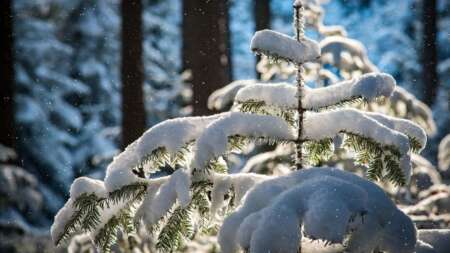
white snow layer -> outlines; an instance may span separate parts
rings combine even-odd
[[[364,114],[369,117],[374,119],[385,126],[396,131],[405,133],[408,136],[414,138],[419,142],[420,146],[420,151],[426,146],[427,140],[427,136],[425,130],[415,123],[409,120],[393,117],[388,116],[384,114],[377,113],[371,112],[365,112]]]
[[[128,146],[122,153],[115,157],[112,163],[108,166],[105,178],[105,183],[106,187],[109,192],[119,189],[124,186],[136,182],[143,181],[130,170],[139,165],[145,157],[158,148],[164,148],[170,155],[174,155],[177,151],[188,143],[196,140],[208,124],[226,114],[218,114],[213,116],[201,117],[189,117],[167,120],[156,125],[148,130],[137,140]]]
[[[303,109],[316,110],[325,107],[335,105],[341,102],[361,97],[368,101],[371,101],[379,97],[390,97],[395,88],[396,83],[393,77],[384,73],[374,73],[370,74],[366,74],[348,81],[343,81],[331,86],[313,89],[305,88],[302,100]],[[266,84],[258,83],[245,86],[236,93],[235,101],[241,103],[247,101],[264,101],[266,105],[269,105],[288,108],[297,108],[298,100],[296,96],[297,88],[291,84],[285,83]]]
[[[210,211],[213,217],[219,209],[223,207],[225,196],[229,191],[233,187],[235,195],[233,205],[238,206],[246,193],[251,188],[256,184],[260,182],[272,178],[265,175],[250,173],[239,173],[237,174],[232,174],[228,175],[224,174],[218,174],[214,175],[213,182],[213,187],[211,191],[211,204]]]
[[[311,113],[306,115],[304,125],[303,138],[310,140],[322,140],[326,138],[333,138],[338,134],[343,132],[356,134],[362,136],[372,139],[384,146],[394,146],[398,148],[401,154],[400,166],[407,183],[409,182],[411,174],[410,154],[409,153],[410,148],[409,139],[405,134],[401,133],[387,127],[381,123],[368,116],[363,112],[353,109],[342,109],[338,110],[318,113]]]
[[[56,244],[58,239],[63,235],[65,228],[66,225],[76,211],[73,206],[73,200],[69,198],[69,199],[65,204],[57,213],[54,218],[54,221],[50,229],[50,231],[53,243]]]
[[[227,105],[231,105],[232,104],[235,97],[235,96],[240,89],[248,85],[257,83],[257,81],[255,80],[237,80],[227,85],[222,88],[215,91],[209,96],[208,101],[208,108],[212,110],[224,110]]]
[[[282,140],[295,140],[295,135],[293,130],[283,119],[274,116],[262,115],[248,114],[240,112],[231,112],[208,126],[197,140],[194,146],[194,156],[191,164],[191,168],[202,169],[213,159],[225,153],[228,145],[228,137],[237,135],[247,137],[265,137]]]
[[[411,220],[397,208],[380,187],[349,172],[331,168],[313,168],[294,172],[288,175],[268,180],[256,185],[247,193],[243,205],[226,218],[220,230],[218,240],[223,253],[237,252],[241,248],[246,249],[250,252],[281,252],[286,253],[298,251],[301,235],[298,228],[302,226],[305,234],[309,239],[322,240],[328,242],[341,243],[345,236],[352,232],[349,245],[352,249],[359,250],[350,252],[370,252],[376,247],[389,253],[406,252],[414,252],[416,241],[416,230]],[[362,251],[363,246],[368,250]]]
[[[185,207],[190,203],[191,199],[190,192],[191,180],[189,171],[186,171],[182,169],[178,169],[167,179],[157,180],[154,184],[150,183],[145,199],[140,210],[147,225],[152,225],[159,221],[177,201],[177,199],[181,207]]]
[[[83,194],[93,194],[100,198],[104,198],[107,197],[107,193],[105,189],[104,182],[100,180],[93,179],[86,177],[80,177],[76,179],[75,179],[71,186],[70,191],[70,198],[74,199],[75,200],[80,196]]]
[[[270,30],[263,30],[255,33],[251,41],[251,50],[258,53],[262,53],[275,58],[281,58],[294,63],[300,64],[317,60],[320,56],[320,49],[318,43],[310,39],[306,38],[300,42],[286,35]]]

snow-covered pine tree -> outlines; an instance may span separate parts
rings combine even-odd
[[[360,161],[369,165],[368,174],[371,179],[388,180],[401,185],[408,183],[411,172],[410,156],[412,151],[419,151],[426,145],[426,135],[423,129],[409,121],[353,109],[336,109],[348,101],[357,100],[373,101],[378,98],[391,96],[395,88],[395,81],[390,75],[382,73],[368,74],[327,87],[313,89],[302,86],[302,64],[316,60],[320,55],[319,43],[305,37],[302,32],[304,1],[298,0],[294,2],[296,39],[268,30],[258,31],[252,39],[251,49],[275,59],[292,62],[298,69],[296,86],[289,83],[251,83],[235,95],[233,111],[206,117],[190,117],[167,120],[151,128],[116,157],[108,167],[104,181],[82,177],[75,180],[71,187],[70,198],[56,216],[51,231],[55,244],[60,244],[79,232],[87,233],[101,251],[109,251],[119,231],[132,237],[138,227],[145,227],[150,235],[157,237],[156,247],[164,251],[172,251],[181,246],[184,240],[191,237],[198,231],[212,229],[209,220],[224,214],[223,209],[226,194],[231,196],[230,208],[240,206],[234,213],[226,218],[219,232],[219,242],[223,252],[234,252],[240,248],[252,252],[298,252],[303,245],[302,238],[308,238],[312,241],[325,241],[324,248],[328,243],[338,244],[352,252],[368,252],[376,248],[392,252],[413,252],[416,242],[416,232],[412,221],[396,207],[380,188],[371,182],[346,172],[331,168],[309,168],[279,177],[273,177],[248,173],[227,174],[226,156],[230,151],[241,149],[252,140],[273,143],[294,143],[298,144],[296,164],[305,164],[301,157],[322,157],[333,151],[332,139],[340,134],[344,136],[345,147],[354,151]],[[172,174],[163,177],[158,171],[162,166],[174,168]]]

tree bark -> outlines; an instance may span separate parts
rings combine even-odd
[[[255,31],[257,31],[265,29],[269,29],[271,25],[271,15],[270,4],[270,0],[253,0],[254,12]],[[256,65],[258,64],[261,59],[261,55],[257,55],[256,58]],[[256,73],[258,79],[260,79],[261,75],[257,70],[255,65],[255,69]]]
[[[16,148],[16,136],[14,120],[14,114],[15,110],[14,105],[14,70],[13,47],[13,23],[12,0],[4,0],[1,4],[1,8],[0,21],[1,31],[0,66],[0,143],[11,148]]]
[[[437,22],[437,0],[422,0],[422,49],[421,53],[422,73],[422,86],[424,90],[424,102],[430,106],[434,103],[438,89],[439,79],[437,70],[438,64],[437,31],[438,33]]]
[[[183,22],[182,26],[183,44],[182,50],[183,66],[183,70],[190,72],[190,79],[186,81],[192,84],[193,92],[193,115],[205,115],[213,113],[207,107],[207,100],[209,95],[215,90],[227,84],[231,81],[231,65],[229,33],[229,0],[183,0]]]
[[[141,0],[122,0],[121,6],[122,24],[122,49],[121,70],[122,92],[122,147],[125,147],[139,137],[146,130],[146,122],[144,101],[143,94],[143,88],[144,74],[142,58],[143,49],[142,48],[142,5]]]

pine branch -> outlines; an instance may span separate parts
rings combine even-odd
[[[248,101],[236,103],[238,109],[242,112],[254,113],[258,114],[267,115],[277,116],[285,120],[290,126],[295,126],[296,122],[295,117],[296,111],[293,109],[267,105],[264,101],[248,100]]]
[[[64,242],[69,240],[73,234],[77,232],[80,224],[82,223],[82,219],[83,219],[86,213],[86,210],[76,210],[72,216],[69,222],[65,225],[63,234],[57,239],[55,244],[58,246],[59,245]]]
[[[177,165],[181,165],[186,164],[188,154],[191,152],[191,147],[193,142],[191,142],[182,147],[176,154],[171,156],[167,150],[163,147],[154,150],[149,154],[145,156],[139,164],[139,165],[131,170],[138,170],[141,168],[147,167],[154,168],[150,173],[155,172],[159,170],[159,168],[163,167],[167,164],[173,167]],[[149,164],[151,166],[145,166]]]
[[[117,240],[117,235],[118,229],[120,225],[120,219],[114,216],[98,231],[98,232],[94,239],[94,242],[97,247],[103,252],[111,252],[111,248],[115,243]]]
[[[306,151],[306,159],[307,157],[309,163],[315,166],[319,166],[324,161],[328,160],[333,154],[332,141],[332,139],[323,139],[325,140],[315,141],[307,141],[304,146],[304,148]]]
[[[211,188],[211,184],[207,182],[197,182],[192,185],[193,196],[190,204],[185,209],[179,206],[167,215],[169,217],[167,221],[159,234],[156,246],[157,249],[163,252],[172,252],[180,248],[185,239],[189,239],[194,235],[192,213],[197,211],[202,219],[207,219],[209,211],[209,201],[207,195],[207,191]],[[200,225],[207,223],[202,221]]]
[[[357,162],[361,164],[368,164],[369,167],[367,173],[368,178],[375,180],[381,180],[386,179],[391,181],[395,184],[402,185],[406,184],[406,180],[399,163],[401,155],[398,149],[392,146],[383,146],[375,142],[374,140],[351,133],[344,133],[347,135],[343,145],[357,152]]]
[[[186,208],[178,207],[172,212],[170,217],[158,236],[158,241],[156,245],[157,249],[163,252],[172,252],[180,248],[182,245],[184,238],[190,237],[192,235],[193,231],[191,220],[191,205]]]
[[[109,193],[108,202],[109,203],[113,203],[115,204],[128,201],[133,203],[137,201],[139,201],[143,199],[145,195],[147,187],[147,183],[145,182],[137,182],[139,183],[129,184],[131,185],[126,185],[119,189]]]
[[[106,198],[100,198],[94,194],[90,194],[84,193],[77,198],[72,204],[75,211],[71,218],[65,226],[63,234],[56,241],[56,245],[60,245],[64,241],[69,240],[73,234],[80,230],[87,232],[93,230],[100,223],[100,218],[99,207],[102,209],[106,202]]]

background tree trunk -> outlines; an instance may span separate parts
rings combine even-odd
[[[1,36],[0,61],[0,143],[11,148],[16,148],[16,137],[14,119],[14,72],[13,47],[12,8],[12,0],[5,0],[1,2],[1,12],[0,16]]]
[[[265,29],[269,29],[271,26],[271,15],[270,4],[270,0],[253,0],[254,11],[255,31],[257,31]],[[256,65],[257,65],[261,58],[261,56],[257,54],[256,59]],[[256,72],[257,78],[260,79],[261,74],[255,68]]]
[[[183,0],[183,23],[182,27],[183,43],[182,53],[183,61],[183,70],[189,70],[191,74],[189,81],[193,88],[193,115],[204,115],[211,114],[207,107],[207,100],[209,95],[215,90],[227,84],[231,81],[231,63],[230,52],[229,29],[229,0]]]
[[[122,57],[121,62],[122,98],[122,147],[125,147],[139,137],[145,131],[146,125],[145,108],[143,98],[143,84],[144,78],[142,58],[142,5],[141,0],[122,0],[121,8],[122,20]]]
[[[439,81],[437,69],[438,61],[437,36],[437,15],[438,17],[437,8],[437,0],[422,0],[422,49],[421,53],[422,73],[422,86],[424,90],[424,102],[430,106],[434,103],[438,87]]]

